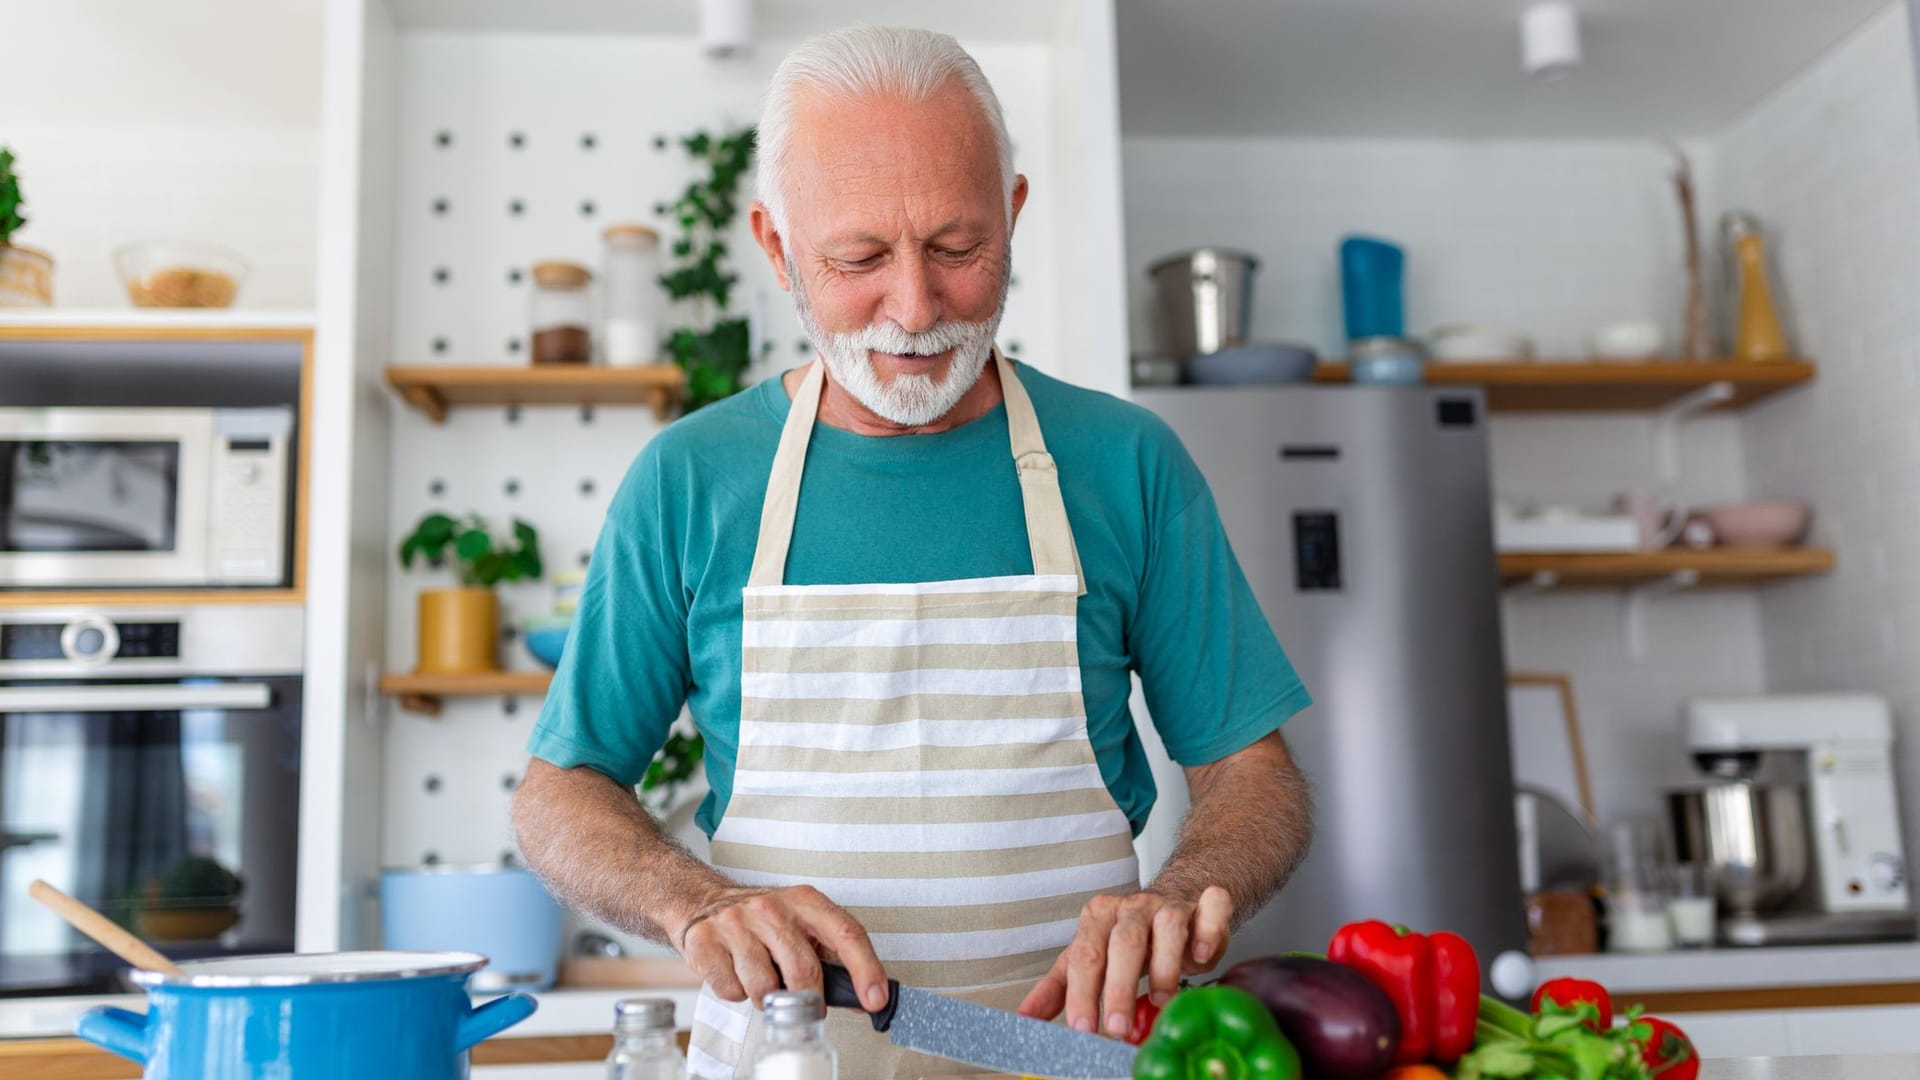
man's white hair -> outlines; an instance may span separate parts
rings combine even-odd
[[[757,133],[757,196],[768,207],[776,230],[785,235],[788,223],[785,202],[789,172],[789,149],[796,96],[805,87],[846,98],[895,97],[912,104],[926,101],[956,78],[971,93],[989,122],[996,147],[1004,201],[1009,218],[1016,174],[1010,140],[996,94],[972,57],[950,35],[919,29],[889,27],[855,27],[830,32],[805,41],[786,56],[772,75]]]

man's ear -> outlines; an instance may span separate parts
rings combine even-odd
[[[749,220],[752,234],[769,259],[780,287],[786,291],[791,291],[793,283],[789,280],[784,240],[776,228],[770,211],[763,202],[756,200],[750,205]]]
[[[1029,193],[1028,179],[1022,174],[1016,175],[1010,202],[1009,234],[1011,234]]]

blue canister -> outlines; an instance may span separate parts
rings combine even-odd
[[[459,950],[480,953],[492,958],[488,966],[471,980],[476,991],[549,990],[554,984],[563,941],[564,911],[531,872],[519,867],[481,864],[387,869],[382,875],[380,892],[383,941],[388,948],[411,950]]]
[[[1349,341],[1378,337],[1403,337],[1405,332],[1403,285],[1405,257],[1400,247],[1384,240],[1361,236],[1349,236],[1342,241],[1340,249],[1342,294],[1346,335]]]
[[[245,957],[183,963],[181,975],[139,970],[131,978],[149,991],[146,1014],[105,1006],[90,1009],[77,1021],[76,1032],[82,1038],[143,1065],[146,1080],[339,1080],[343,1078],[405,1078],[409,1080],[465,1080],[471,1047],[517,1023],[536,1010],[534,998],[514,993],[474,1008],[466,989],[468,975],[486,965],[486,957],[470,953],[353,952]]]

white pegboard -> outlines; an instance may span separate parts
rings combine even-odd
[[[415,32],[402,36],[392,363],[525,364],[528,263],[558,256],[599,266],[601,228],[614,221],[647,220],[672,236],[654,204],[669,203],[694,173],[674,139],[696,129],[718,130],[753,122],[766,77],[785,49],[769,44],[747,65],[715,65],[685,38]],[[549,568],[577,567],[591,547],[619,478],[660,424],[643,408],[602,408],[586,420],[578,408],[455,409],[441,426],[408,409],[393,410],[389,512],[392,549],[424,512],[478,512],[501,526],[517,515],[539,528]],[[437,719],[387,708],[383,854],[385,864],[492,861],[508,851],[510,783],[525,766],[524,745],[540,700],[450,699]],[[1024,155],[1020,147],[1054,148],[1051,55],[1039,44],[969,44],[1003,100],[1019,166],[1035,186],[1015,236],[1015,283],[1001,331],[1001,345],[1044,369],[1057,370],[1057,295],[1081,256],[1056,249],[1055,219],[1068,194],[1051,184],[1044,154]],[[747,231],[743,214],[729,242],[740,277],[735,311],[762,305],[773,354],[751,374],[755,379],[805,360],[791,306]],[[409,671],[414,661],[415,595],[446,576],[396,570],[389,576],[388,669]],[[502,587],[503,623],[549,609],[551,588],[545,584]],[[503,645],[503,661],[514,670],[538,667],[517,639]]]

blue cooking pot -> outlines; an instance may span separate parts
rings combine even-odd
[[[82,1015],[76,1027],[78,1036],[142,1064],[147,1080],[339,1080],[346,1077],[458,1080],[468,1075],[468,1049],[530,1015],[537,1007],[534,998],[516,992],[474,1008],[465,989],[468,976],[488,964],[486,957],[472,953],[348,952],[247,957],[183,963],[181,976],[140,970],[131,977],[150,992],[147,1014],[100,1006]]]

